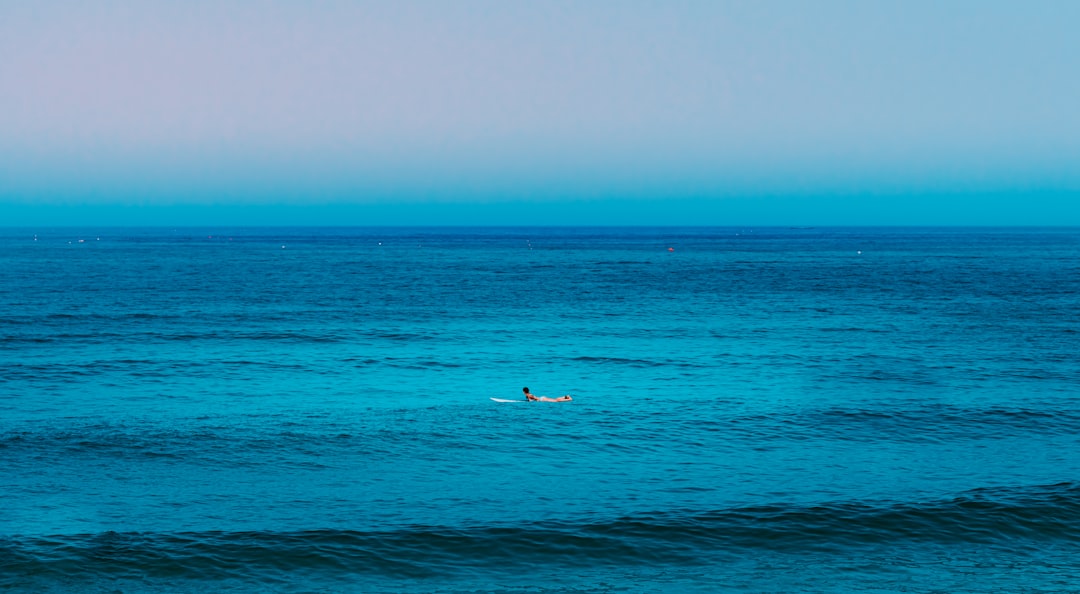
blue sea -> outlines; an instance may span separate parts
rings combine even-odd
[[[0,590],[14,592],[433,592],[445,593],[772,592],[1080,592],[1080,228],[424,228],[0,228]],[[493,402],[490,398],[519,399],[526,385],[537,395],[573,395],[570,403]]]

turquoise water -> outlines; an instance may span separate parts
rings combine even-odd
[[[838,591],[1070,591],[1080,583],[1080,229],[503,228],[8,229],[0,233],[0,588],[18,591],[334,591],[395,592]],[[493,403],[490,398],[518,398],[526,385],[539,395],[573,394],[571,403]]]

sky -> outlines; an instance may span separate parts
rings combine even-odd
[[[414,225],[688,224],[719,225],[1080,225],[1080,1],[598,0],[311,1],[231,0],[0,0],[0,225]]]

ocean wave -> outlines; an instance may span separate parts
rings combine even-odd
[[[227,342],[271,342],[291,344],[322,343],[337,343],[346,341],[351,339],[346,331],[315,332],[223,330],[215,329],[199,332],[186,331],[172,332],[157,330],[115,332],[96,329],[80,332],[19,333],[0,336],[0,346],[7,344],[15,345],[24,344],[77,344],[132,343],[144,344],[156,342],[199,342],[204,341]],[[401,336],[387,336],[392,340],[415,340],[419,337]]]
[[[308,369],[305,365],[274,360],[224,359],[211,361],[162,359],[111,359],[99,360],[93,359],[74,362],[16,363],[9,366],[7,376],[10,380],[39,381],[49,379],[59,381],[104,376],[168,379],[181,375],[213,375],[218,378],[223,370],[254,368],[274,371],[278,370],[301,371]]]
[[[193,464],[215,467],[269,467],[322,465],[321,461],[343,453],[388,456],[411,452],[435,441],[442,447],[468,447],[458,436],[433,432],[421,437],[386,428],[369,428],[362,425],[326,423],[311,425],[286,422],[265,426],[263,416],[228,420],[174,421],[171,428],[134,421],[126,423],[70,423],[57,427],[0,431],[0,452],[7,451],[9,465],[34,464],[41,460],[69,461],[73,459],[122,459],[171,458]]]
[[[985,407],[899,402],[869,406],[842,406],[762,412],[741,411],[739,402],[729,399],[711,399],[662,408],[650,408],[634,416],[633,422],[603,413],[603,403],[580,399],[581,415],[588,415],[588,432],[580,432],[582,417],[563,413],[546,420],[547,426],[534,437],[556,447],[591,447],[602,456],[613,451],[663,452],[696,451],[720,446],[738,449],[852,443],[953,444],[1032,437],[1037,439],[1066,438],[1080,434],[1080,416],[1072,400],[1021,407],[989,406]],[[311,411],[283,409],[269,415],[262,413],[171,419],[166,423],[156,419],[133,417],[103,423],[91,418],[57,419],[44,424],[0,424],[0,448],[19,453],[8,458],[9,465],[40,458],[62,460],[71,455],[128,458],[154,452],[171,452],[197,464],[277,464],[291,453],[310,451],[329,456],[356,453],[398,455],[403,452],[472,449],[503,444],[517,425],[508,425],[504,432],[486,432],[493,415],[514,414],[509,410],[481,406],[457,410],[452,423],[445,418],[441,407],[313,416]],[[366,359],[353,362],[357,365],[386,365],[401,368],[454,368],[453,362]],[[272,370],[276,364],[241,360],[215,363],[213,368],[262,366]],[[57,369],[28,366],[8,371],[38,376]],[[151,377],[158,367],[138,364],[138,376]],[[86,375],[102,366],[63,370]],[[503,424],[520,420],[497,417]],[[189,373],[209,372],[192,368]]]
[[[337,333],[309,333],[297,332],[263,331],[246,332],[242,331],[208,331],[196,333],[187,332],[177,333],[148,333],[143,335],[144,339],[175,342],[220,341],[228,342],[237,341],[272,342],[296,344],[317,343],[337,343],[346,339]]]
[[[1023,434],[1054,435],[1071,435],[1080,433],[1080,414],[1062,405],[1035,408],[975,407],[937,404],[931,405],[861,408],[844,408],[836,407],[809,412],[797,423],[816,433],[827,432],[841,440],[889,439],[907,442],[941,441],[961,439],[992,439]]]
[[[792,554],[842,552],[909,545],[977,545],[1007,548],[1013,553],[1034,552],[1047,545],[1076,548],[1080,533],[1080,483],[1066,483],[1033,487],[977,489],[945,501],[895,503],[837,503],[808,506],[774,505],[732,508],[701,512],[675,511],[639,514],[595,522],[543,521],[520,525],[410,526],[374,531],[333,529],[281,532],[269,531],[148,533],[144,532],[0,537],[0,586],[15,586],[31,576],[63,576],[67,579],[136,576],[218,580],[246,575],[263,580],[269,575],[294,575],[306,572],[336,572],[397,577],[429,577],[456,573],[465,568],[525,569],[545,562],[565,568],[663,563],[682,567],[716,562],[728,555],[756,551]]]
[[[670,367],[689,368],[704,368],[708,366],[693,363],[683,360],[649,360],[632,358],[589,356],[572,357],[568,360],[578,363],[583,363],[591,365],[611,365],[626,366],[637,368]]]
[[[1075,398],[1067,398],[1054,403],[1028,402],[1026,406],[967,406],[951,404],[896,401],[759,411],[741,411],[743,403],[733,399],[710,399],[690,401],[661,410],[652,409],[635,417],[633,424],[601,420],[590,421],[599,430],[594,436],[634,434],[636,448],[722,439],[726,443],[750,444],[754,447],[779,445],[792,442],[810,442],[821,444],[833,442],[927,444],[966,444],[973,441],[1002,440],[1030,437],[1043,440],[1080,434],[1080,415]],[[702,418],[702,410],[711,411],[712,415]]]

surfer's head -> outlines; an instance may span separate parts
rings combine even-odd
[[[524,386],[523,391],[525,394],[529,394],[530,392],[529,388]]]

